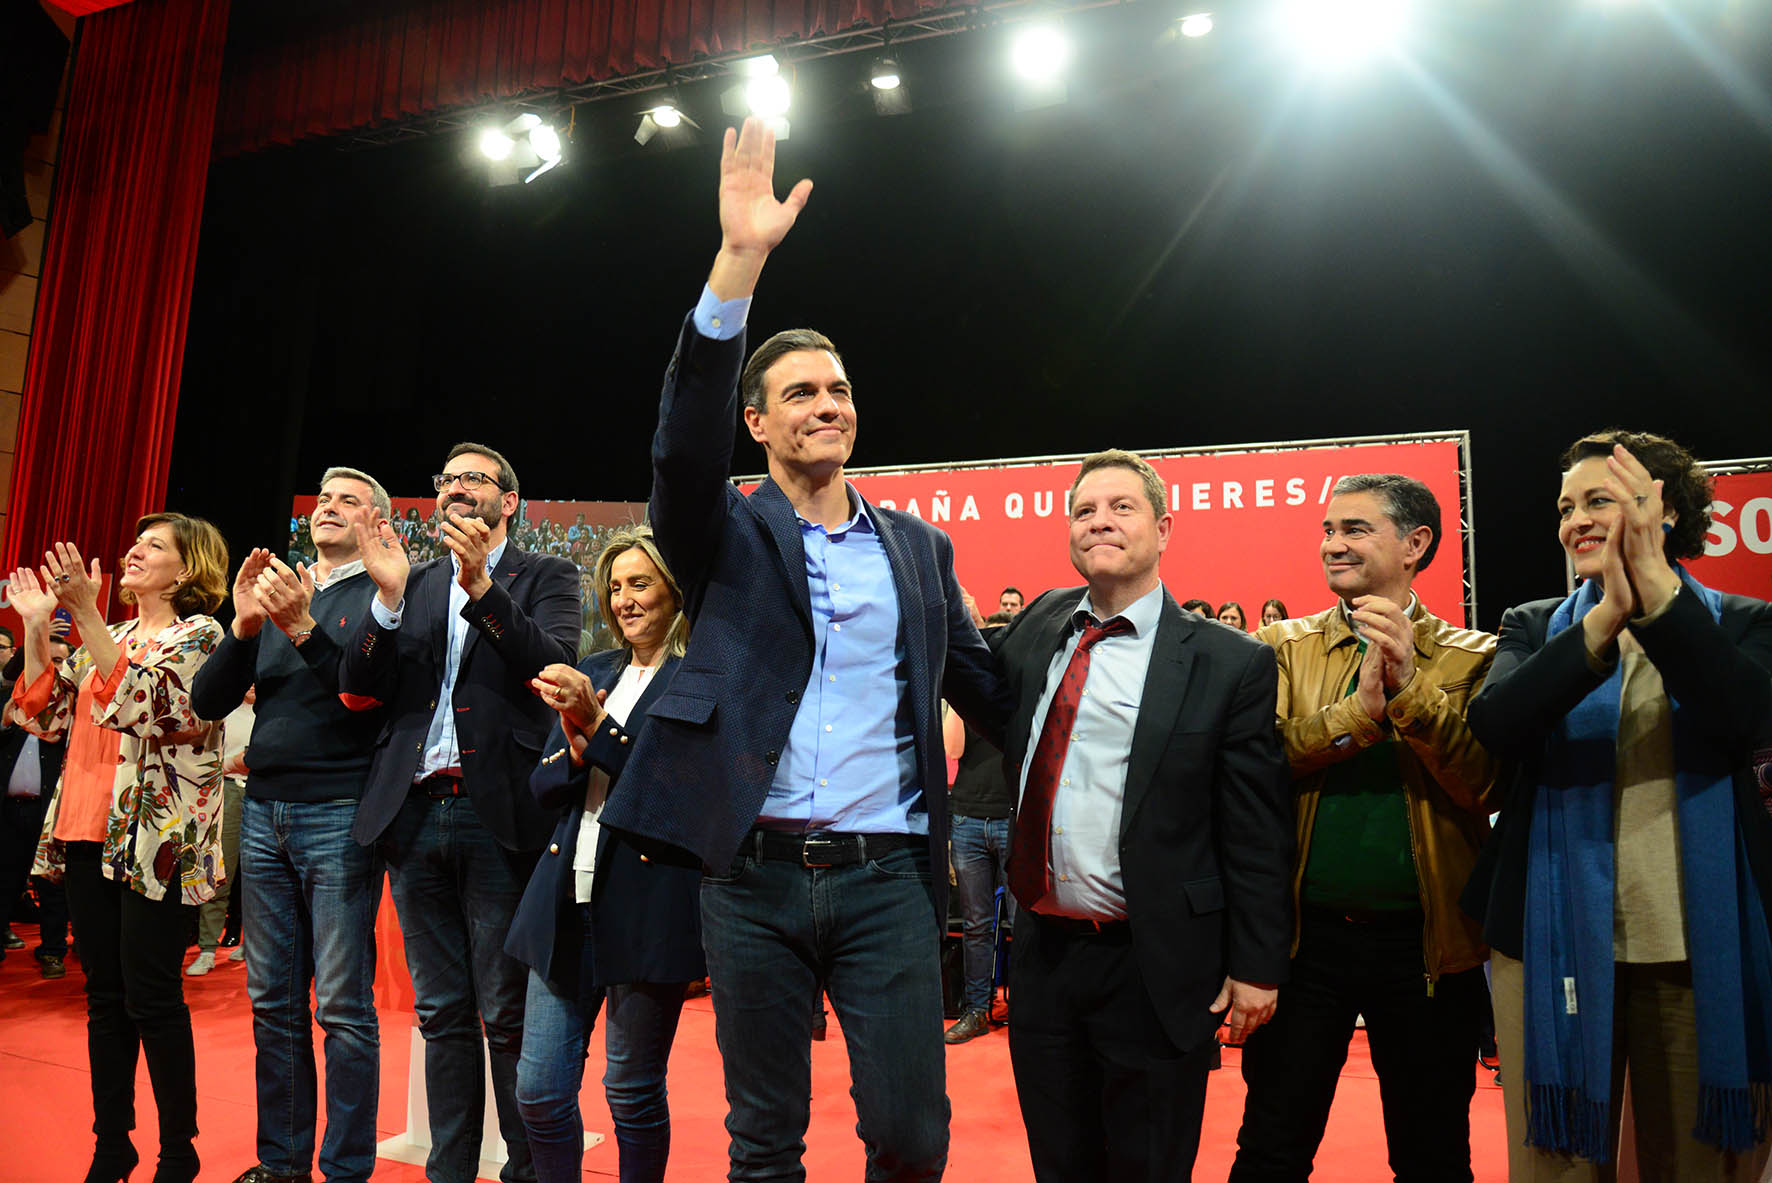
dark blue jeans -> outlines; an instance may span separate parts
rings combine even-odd
[[[527,968],[503,951],[504,940],[537,854],[507,850],[480,823],[471,800],[465,796],[438,800],[409,796],[384,837],[383,849],[415,991],[415,1009],[426,1044],[425,1065],[432,1147],[426,1164],[431,1183],[473,1183],[478,1169],[485,1075],[480,1038],[484,1026],[499,1126],[509,1155],[499,1177],[506,1183],[530,1183],[536,1178],[516,1094],[516,1076],[522,1041]]]
[[[605,1092],[619,1149],[619,1177],[622,1183],[663,1183],[671,1138],[666,1081],[667,1062],[683,1006],[685,983],[612,985],[605,989],[590,983],[591,957],[588,933],[580,988],[570,996],[530,970],[522,1056],[518,1067],[517,1090],[539,1183],[580,1183],[584,1150],[583,1127],[578,1101],[589,1038],[607,993]]]
[[[351,836],[356,800],[310,803],[268,801],[247,797],[241,802],[240,853],[248,976],[256,1051],[258,1160],[279,1175],[307,1172],[314,1163],[317,1078],[309,1007],[310,987],[316,1002],[313,1015],[324,1032],[327,1127],[317,1162],[329,1183],[369,1180],[375,1167],[379,1077],[379,1027],[373,999],[375,963],[374,925],[381,894],[382,868],[377,852],[358,845]]]
[[[827,994],[841,1024],[849,1055],[859,1132],[866,1149],[868,1182],[940,1179],[947,1159],[949,1107],[946,1091],[938,925],[931,898],[931,868],[926,847],[893,851],[867,863],[821,868],[758,859],[747,847],[724,874],[705,876],[701,892],[703,931],[727,1090],[730,1180],[803,1180],[804,1134],[809,1120],[811,1027],[820,988]]]
[[[951,824],[950,840],[955,878],[955,891],[961,910],[964,928],[963,950],[965,982],[963,1009],[988,1012],[994,992],[995,956],[993,933],[996,914],[995,888],[1007,883],[1006,872],[1009,849],[1009,820],[1005,818],[977,818],[954,814]],[[1005,925],[1013,920],[1013,897],[1006,892]]]

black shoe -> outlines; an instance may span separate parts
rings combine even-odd
[[[5,930],[4,937],[4,948],[9,951],[22,949],[26,947],[26,942],[21,938],[8,926]]]
[[[310,1171],[282,1174],[273,1172],[261,1165],[255,1165],[237,1178],[232,1183],[311,1183],[312,1177]]]
[[[137,1153],[131,1145],[121,1149],[108,1151],[96,1151],[83,1183],[126,1183],[139,1160]]]
[[[40,967],[40,973],[43,978],[52,980],[64,978],[66,974],[64,959],[59,956],[44,954],[36,957]]]
[[[983,1010],[968,1009],[960,1017],[945,1033],[944,1040],[947,1044],[959,1044],[988,1033],[989,1029],[988,1015]]]

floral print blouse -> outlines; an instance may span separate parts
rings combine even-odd
[[[222,726],[199,719],[192,711],[189,689],[196,673],[220,643],[222,627],[208,615],[194,615],[164,628],[137,654],[120,662],[108,703],[95,698],[90,724],[122,733],[102,854],[104,875],[155,901],[176,890],[187,905],[209,900],[226,875],[221,852]],[[74,718],[78,686],[95,668],[90,652],[83,646],[57,671],[53,666],[28,687],[21,683],[14,696],[29,731],[50,739],[82,723]],[[59,781],[47,811],[32,873],[59,880],[65,871],[63,844],[53,837],[62,789]],[[114,640],[124,651],[133,620],[109,626]],[[105,671],[97,671],[102,682],[112,681]]]

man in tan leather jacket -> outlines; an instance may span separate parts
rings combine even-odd
[[[1449,624],[1431,614],[1410,588],[1435,555],[1440,536],[1440,509],[1431,491],[1418,480],[1393,474],[1363,474],[1339,480],[1327,508],[1320,553],[1335,606],[1308,618],[1276,622],[1257,635],[1276,650],[1279,669],[1277,720],[1297,792],[1296,924],[1290,973],[1273,1021],[1250,1039],[1242,1059],[1248,1094],[1232,1181],[1305,1181],[1322,1137],[1357,1015],[1363,1015],[1381,1090],[1390,1164],[1398,1182],[1471,1180],[1468,1109],[1474,1090],[1474,1061],[1487,1000],[1482,968],[1488,952],[1456,902],[1485,836],[1495,764],[1465,727],[1464,710],[1489,668],[1496,638]]]

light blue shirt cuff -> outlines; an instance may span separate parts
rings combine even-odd
[[[404,608],[404,602],[403,598],[397,609],[390,611],[383,605],[378,597],[372,597],[370,603],[371,614],[379,626],[385,629],[396,629],[400,627]]]
[[[745,328],[751,297],[743,297],[721,302],[706,284],[693,314],[694,325],[701,335],[716,340],[729,340],[739,335]]]

